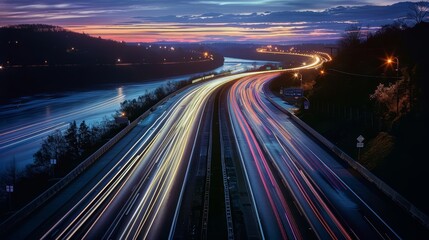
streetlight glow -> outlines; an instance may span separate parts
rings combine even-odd
[[[395,71],[397,71],[397,77],[399,73],[399,61],[398,57],[389,57],[386,62],[390,65],[391,64],[396,63],[396,67]]]
[[[302,88],[302,74],[298,72],[296,73],[294,73],[294,77],[297,78],[298,78],[299,75],[300,84],[300,88]]]

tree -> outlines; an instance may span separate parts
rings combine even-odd
[[[345,32],[340,40],[340,45],[343,49],[346,48],[352,48],[358,46],[361,42],[361,40],[363,36],[361,29],[361,27],[357,25],[349,25],[345,30]]]
[[[407,18],[412,20],[417,24],[423,22],[428,14],[429,10],[429,2],[427,1],[419,1],[421,2],[417,2],[410,6],[410,11],[407,15]]]
[[[386,120],[391,116],[401,117],[410,107],[410,77],[407,75],[393,83],[386,86],[383,84],[379,84],[373,94],[370,95],[370,99],[374,100],[378,103],[380,108],[381,114]]]
[[[66,131],[64,137],[67,144],[67,155],[70,159],[71,160],[76,160],[79,155],[78,134],[77,126],[76,121],[72,121],[74,122],[70,123],[69,127]]]
[[[88,149],[91,145],[91,132],[88,126],[89,125],[86,125],[85,121],[82,121],[79,127],[79,132],[77,137],[79,149],[81,153]]]
[[[57,161],[62,158],[65,154],[67,148],[67,144],[62,133],[58,130],[57,130],[46,138],[43,142],[41,147],[34,155],[34,164],[40,166],[48,167],[50,164],[50,159],[57,159]]]

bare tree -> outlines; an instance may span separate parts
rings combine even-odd
[[[410,6],[410,11],[407,15],[407,18],[412,20],[415,21],[416,24],[423,22],[427,16],[429,12],[429,2],[427,1],[419,1],[421,2],[417,2]]]
[[[353,47],[358,46],[362,39],[363,35],[361,29],[361,27],[357,25],[349,25],[345,30],[345,31],[340,40],[340,44],[342,48]]]

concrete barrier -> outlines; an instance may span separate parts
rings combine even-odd
[[[417,208],[410,202],[388,185],[368,170],[363,166],[337,147],[327,139],[304,122],[288,110],[281,106],[276,102],[269,97],[267,98],[270,102],[280,110],[285,113],[299,126],[332,151],[336,155],[341,159],[348,163],[350,166],[358,172],[366,179],[370,182],[375,184],[377,187],[379,189],[390,198],[398,205],[429,230],[429,218],[426,214],[422,212]],[[265,88],[264,91],[269,93],[269,90]]]

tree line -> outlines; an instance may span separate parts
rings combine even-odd
[[[426,58],[429,54],[428,40],[429,23],[421,21],[413,26],[409,26],[402,21],[397,21],[391,24],[383,26],[374,33],[369,33],[360,27],[355,25],[348,28],[339,42],[339,50],[332,61],[324,65],[325,74],[321,74],[316,77],[313,87],[305,92],[311,103],[309,110],[300,109],[299,116],[351,156],[358,160],[358,150],[356,146],[356,136],[363,135],[366,139],[358,161],[402,194],[422,210],[429,213],[429,208],[426,204],[429,198],[421,195],[421,189],[425,188],[425,183],[429,182],[429,163],[419,156],[426,156],[425,150],[429,128],[427,124],[429,120],[429,63]]]
[[[4,186],[14,185],[14,192],[11,194],[6,192],[4,188],[0,188],[0,218],[6,216],[9,211],[21,207],[33,199],[56,182],[59,178],[63,177],[93,153],[125,127],[127,124],[118,124],[113,120],[106,117],[100,122],[89,125],[83,120],[78,124],[76,121],[70,122],[68,128],[62,131],[58,130],[47,136],[43,141],[39,149],[33,156],[33,163],[26,166],[24,170],[20,172],[17,171],[13,161],[4,174],[0,178],[1,185]],[[170,82],[157,88],[151,92],[148,91],[136,99],[126,100],[120,104],[120,108],[115,115],[122,115],[127,116],[130,121],[133,121],[159,101],[171,93],[191,83],[191,81],[184,81]],[[13,201],[9,201],[12,196]]]

